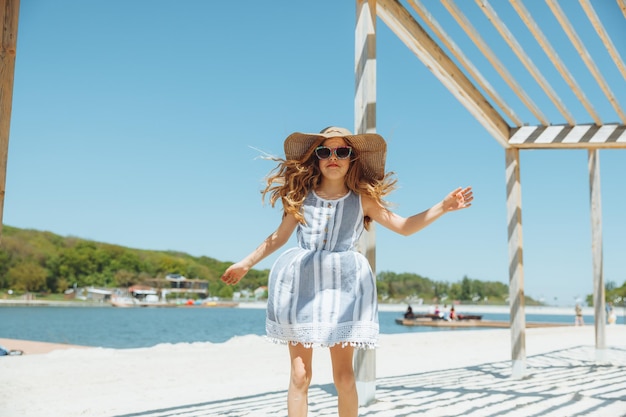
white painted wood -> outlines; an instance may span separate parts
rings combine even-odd
[[[593,277],[593,293],[594,313],[595,335],[595,346],[599,358],[603,357],[602,353],[606,348],[606,326],[605,293],[603,271],[603,250],[602,227],[601,193],[600,178],[600,162],[598,150],[588,150],[588,166],[589,176],[590,198],[591,229],[592,249]]]
[[[529,149],[538,148],[549,148],[556,149],[560,148],[581,149],[626,148],[626,125],[610,124],[600,126],[592,125],[583,125],[569,126],[565,125],[553,126],[527,126],[517,129],[513,129],[509,143],[512,147]]]
[[[356,90],[355,95],[355,122],[354,133],[376,133],[376,0],[356,0],[355,61]],[[375,401],[376,389],[376,351],[372,349],[365,350],[357,349],[354,356],[355,377],[359,403],[362,406],[370,404]],[[369,231],[364,232],[359,242],[360,250],[367,258],[374,273],[376,273],[375,228],[371,223]]]
[[[567,136],[561,141],[566,144],[570,143],[575,144],[581,142],[587,133],[590,129],[591,125],[578,125],[574,126]]]
[[[519,149],[506,149],[505,154],[508,236],[509,260],[509,293],[512,365],[512,377],[518,379],[523,378],[526,373],[525,311],[524,294],[523,247],[521,209],[522,205],[521,196],[521,183]]]

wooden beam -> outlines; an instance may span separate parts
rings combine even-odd
[[[525,305],[523,263],[523,255],[521,185],[519,149],[505,149],[506,185],[508,232],[509,264],[509,293],[512,365],[512,378],[519,379],[524,377],[526,372]]]
[[[525,89],[521,87],[492,50],[484,40],[480,34],[457,6],[449,0],[441,0],[443,4],[457,22],[477,47],[483,54],[506,83],[515,93],[518,97],[541,124],[545,125],[549,124],[547,117],[543,113],[526,93]]]
[[[548,5],[578,53],[614,109],[623,124],[626,124],[626,115],[620,106],[611,89],[591,56],[581,40],[578,36],[574,27],[569,20],[558,4],[555,0],[546,0]]]
[[[509,126],[499,113],[495,110],[487,100],[465,75],[439,46],[415,20],[407,10],[396,0],[377,0],[377,14],[381,19],[432,72],[487,130],[503,147],[508,148]]]
[[[524,66],[532,76],[562,115],[568,124],[572,125],[576,124],[573,116],[565,106],[565,105],[549,83],[522,47],[508,28],[502,21],[487,0],[475,0],[478,6],[483,12]]]
[[[2,24],[2,35],[0,49],[0,237],[1,237],[3,221],[3,212],[5,196],[7,162],[8,158],[8,149],[12,104],[17,37],[19,6],[19,0],[0,0],[0,21]]]
[[[616,0],[618,5],[618,6],[621,10],[624,15],[625,20],[626,18],[626,0]]]
[[[501,110],[511,121],[513,125],[519,127],[523,125],[521,119],[496,91],[489,82],[472,63],[462,50],[445,31],[423,5],[420,0],[408,0],[408,2],[424,22],[434,34],[444,45],[456,59],[459,63]]]
[[[509,142],[512,147],[531,149],[547,148],[552,149],[564,148],[575,149],[582,149],[619,148],[626,149],[626,125],[614,124],[609,124],[601,126],[597,126],[592,124],[570,126],[566,125],[544,126],[526,126],[512,130],[512,134]]]
[[[605,29],[589,0],[579,0],[580,3],[586,14],[611,57],[625,80],[626,80],[626,67],[619,53]]]
[[[376,133],[376,0],[356,0],[355,58],[355,129],[355,133]],[[370,404],[375,400],[376,386],[376,351],[372,349],[356,349],[354,356],[354,369],[359,405],[364,406]],[[360,250],[368,260],[374,273],[376,272],[375,226],[372,224],[369,231],[364,231],[359,242]]]
[[[602,125],[602,120],[595,110],[578,84],[556,51],[552,46],[536,22],[520,0],[509,0],[512,6],[544,51],[552,63],[568,85],[569,87],[583,105],[592,118],[595,124]]]
[[[605,299],[605,292],[603,274],[603,254],[602,231],[601,198],[599,150],[589,150],[588,155],[589,187],[590,187],[590,204],[592,236],[593,286],[593,292],[595,335],[596,356],[599,361],[605,360],[606,339],[605,332],[606,322]]]

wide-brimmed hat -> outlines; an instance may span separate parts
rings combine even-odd
[[[346,138],[350,143],[357,158],[360,162],[365,175],[369,178],[379,180],[383,179],[385,172],[386,148],[386,143],[383,137],[377,134],[371,133],[353,135],[348,129],[332,126],[324,129],[319,133],[305,133],[297,132],[293,133],[287,137],[284,143],[285,156],[287,160],[298,160],[311,149],[311,147],[322,139],[338,137]]]

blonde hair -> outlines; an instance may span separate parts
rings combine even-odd
[[[307,194],[321,183],[322,175],[319,166],[319,160],[313,151],[327,139],[321,138],[298,160],[273,159],[279,163],[266,177],[266,186],[262,193],[263,201],[269,193],[269,202],[273,208],[277,201],[281,200],[283,207],[283,215],[292,214],[302,224],[306,223],[301,209]],[[383,198],[395,190],[397,182],[393,172],[388,172],[379,180],[366,177],[354,147],[351,162],[344,180],[348,189],[359,195],[371,197],[379,204],[385,207],[390,205]],[[364,225],[367,230],[372,220],[367,215],[364,219]],[[350,140],[344,138],[348,146],[351,146]]]

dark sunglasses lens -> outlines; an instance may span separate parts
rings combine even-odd
[[[337,157],[337,158],[342,159],[348,158],[350,156],[351,152],[351,148],[347,147],[338,147],[340,148],[336,148],[335,153]]]
[[[316,154],[319,159],[326,159],[330,157],[331,153],[331,149],[327,147],[318,147],[315,151]]]

